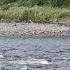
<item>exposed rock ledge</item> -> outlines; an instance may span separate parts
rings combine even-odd
[[[65,25],[53,24],[46,24],[48,23],[44,24],[30,23],[0,23],[0,36],[5,36],[10,37],[8,36],[15,37],[22,37],[23,36],[28,37],[26,36],[30,37],[34,36],[33,37],[35,36],[36,37],[40,36],[38,37],[42,36],[40,37],[44,36],[42,37],[47,36],[52,36],[50,37],[54,36],[58,37],[56,36],[70,36],[70,27],[64,26]]]

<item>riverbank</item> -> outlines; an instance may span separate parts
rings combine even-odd
[[[3,36],[8,37],[44,37],[48,36],[51,37],[56,36],[54,37],[65,36],[70,36],[70,27],[64,25],[56,24],[47,24],[49,23],[44,24],[40,23],[42,24],[34,23],[0,23],[0,36],[5,37]]]

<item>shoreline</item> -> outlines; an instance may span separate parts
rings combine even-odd
[[[70,36],[70,27],[64,25],[56,24],[50,24],[46,23],[44,24],[32,23],[0,23],[0,37],[27,37],[25,38],[30,37],[57,37],[66,36]]]

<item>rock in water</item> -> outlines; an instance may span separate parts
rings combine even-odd
[[[1,54],[0,53],[0,58],[4,58],[5,57]]]

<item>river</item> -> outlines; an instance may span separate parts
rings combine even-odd
[[[1,37],[0,40],[0,70],[70,70],[70,38],[68,37],[61,37],[57,38],[53,37],[49,38],[51,37],[47,38],[49,37],[45,38],[9,38]]]

